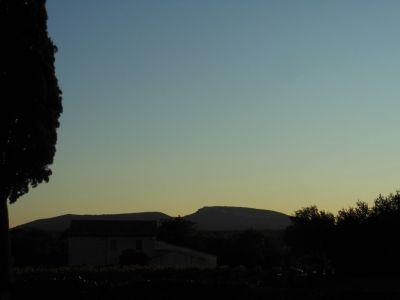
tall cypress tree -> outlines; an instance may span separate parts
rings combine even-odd
[[[10,254],[8,208],[8,203],[13,203],[21,196],[27,193],[30,186],[35,187],[40,183],[49,181],[49,177],[52,173],[48,166],[52,164],[56,149],[57,135],[56,131],[59,126],[59,118],[62,112],[62,100],[61,93],[55,73],[55,55],[57,48],[47,34],[47,23],[46,0],[0,0],[0,29],[1,35],[0,58],[0,261],[1,289],[3,294],[7,292],[12,282],[10,263]]]

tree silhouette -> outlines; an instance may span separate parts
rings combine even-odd
[[[372,232],[365,229],[370,228],[370,217],[372,212],[367,203],[358,201],[355,207],[350,207],[347,209],[341,209],[336,216],[336,227],[334,237],[334,244],[333,249],[335,253],[333,261],[333,264],[338,273],[366,274],[367,270],[371,266],[367,266],[366,262],[370,260],[369,255],[369,251],[365,251],[370,247],[372,239]]]
[[[330,254],[333,241],[333,234],[335,226],[335,218],[333,214],[329,212],[321,211],[314,205],[295,211],[294,216],[290,217],[292,224],[285,229],[285,243],[289,246],[292,253],[299,256],[309,255],[312,260],[315,261],[318,266],[318,272],[322,272],[324,265],[325,257]]]
[[[197,228],[197,223],[190,221],[179,216],[174,218],[161,220],[160,225],[157,230],[157,237],[159,240],[187,247],[190,246],[190,240],[193,236]]]
[[[397,276],[400,265],[400,247],[397,242],[397,238],[400,234],[400,195],[395,195],[391,194],[385,198],[381,195],[373,201],[375,202],[370,208],[366,203],[358,201],[355,208],[351,207],[347,209],[343,209],[338,212],[335,234],[335,243],[334,247],[335,257],[333,262],[336,269],[340,272],[345,274]]]
[[[45,7],[46,0],[0,0],[0,26],[2,41],[0,49],[0,144],[0,259],[1,290],[7,290],[11,284],[9,230],[8,211],[7,202],[13,203],[21,196],[28,192],[30,186],[35,187],[40,183],[49,181],[49,177],[52,173],[48,166],[52,164],[56,150],[55,146],[57,139],[56,130],[59,126],[59,117],[62,112],[61,93],[55,73],[54,56],[57,48],[48,36],[47,27],[47,13]]]
[[[291,218],[293,224],[285,229],[285,242],[290,248],[292,254],[313,259],[319,266],[323,266],[325,256],[329,259],[337,274],[353,276],[369,276],[398,277],[398,271],[400,267],[400,245],[396,240],[400,233],[400,194],[385,196],[379,195],[371,206],[364,202],[358,201],[355,207],[350,207],[346,209],[341,209],[335,218],[331,213],[319,212],[316,206],[312,206],[300,209]]]
[[[317,207],[315,205],[295,211],[294,216],[291,216],[292,225],[288,226],[285,231],[285,243],[295,252],[299,254],[305,254],[314,253],[316,254],[325,253],[329,250],[332,239],[332,235],[335,223],[335,219],[333,214],[329,212],[319,211]]]

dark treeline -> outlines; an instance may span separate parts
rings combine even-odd
[[[379,195],[370,208],[366,202],[357,201],[356,206],[340,210],[335,217],[331,212],[319,211],[315,205],[297,210],[291,218],[293,224],[285,230],[285,244],[290,248],[291,262],[301,268],[319,273],[334,271],[338,274],[357,276],[398,276],[400,265],[400,245],[397,241],[400,233],[400,195],[391,194],[386,197]]]

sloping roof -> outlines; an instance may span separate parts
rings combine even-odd
[[[131,221],[109,220],[72,220],[70,227],[68,231],[70,236],[155,236],[157,227],[157,221],[148,221],[140,220]]]

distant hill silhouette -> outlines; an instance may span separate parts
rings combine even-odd
[[[274,230],[283,229],[290,225],[291,223],[289,216],[278,212],[267,210],[238,207],[228,207],[217,206],[213,207],[203,207],[193,214],[183,217],[188,220],[198,222],[198,230],[244,230],[250,228],[259,230],[270,229]]]
[[[25,224],[14,227],[22,229],[25,228],[35,228],[44,230],[63,231],[69,228],[72,219],[79,220],[157,220],[157,224],[160,219],[167,219],[172,218],[164,213],[156,212],[142,212],[140,213],[114,214],[98,215],[79,215],[69,214],[55,217],[51,218],[43,219],[36,220]]]
[[[291,223],[289,216],[278,212],[267,210],[238,207],[228,207],[217,206],[213,207],[204,207],[192,214],[182,217],[188,220],[198,222],[198,230],[244,230],[250,228],[259,230],[270,229],[274,230],[279,229],[283,229]],[[72,219],[81,220],[152,220],[169,219],[171,216],[158,212],[144,212],[140,213],[117,214],[95,215],[77,215],[69,214],[46,219],[36,220],[13,228],[35,228],[44,230],[63,231],[69,228]]]

